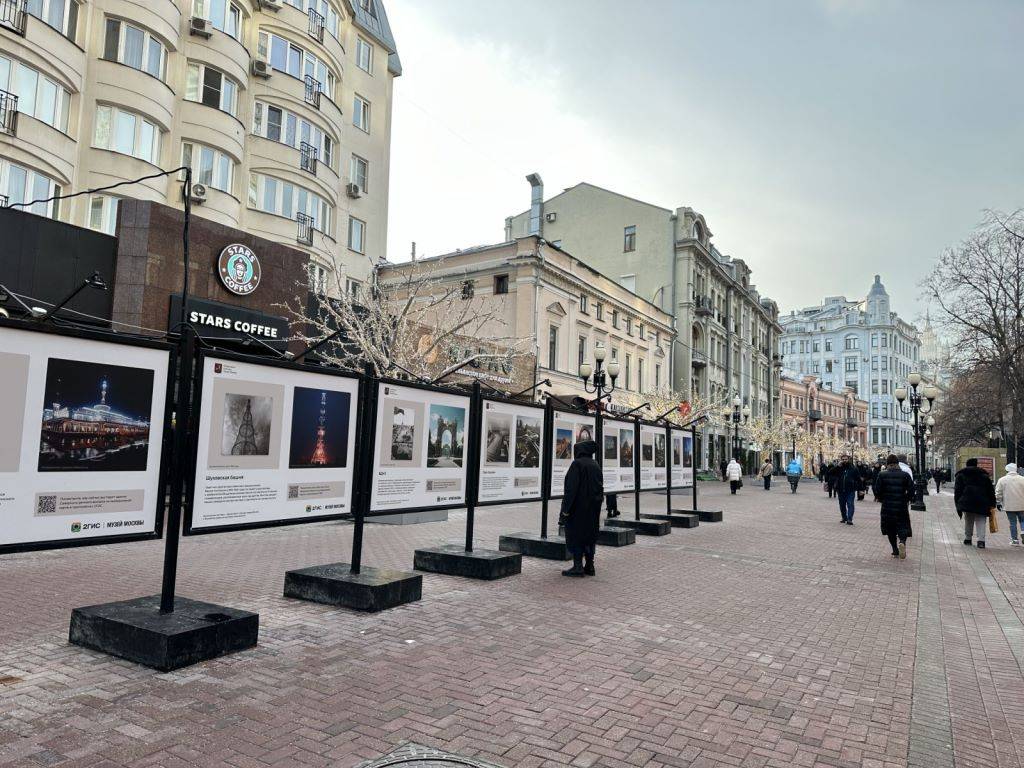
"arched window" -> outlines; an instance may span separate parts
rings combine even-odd
[[[702,226],[699,221],[695,221],[693,227],[693,237],[703,244],[704,241],[704,231]]]

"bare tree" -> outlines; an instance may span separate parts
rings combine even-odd
[[[988,211],[982,223],[964,242],[943,252],[931,276],[924,284],[924,293],[939,310],[939,325],[951,339],[953,364],[969,378],[988,380],[979,390],[983,392],[996,393],[1001,423],[1006,423],[1015,456],[1024,428],[1024,320],[1024,211],[1019,210],[1009,215]],[[982,430],[991,422],[990,418],[979,421]],[[970,410],[960,410],[960,417],[969,417]]]
[[[528,340],[513,336],[505,319],[504,296],[475,297],[460,280],[440,279],[432,269],[412,264],[383,281],[380,268],[375,266],[365,287],[359,292],[348,291],[342,269],[332,271],[332,285],[317,285],[311,293],[307,282],[297,282],[295,298],[280,305],[289,315],[295,339],[312,346],[334,335],[333,339],[318,350],[318,354],[342,369],[362,370],[367,364],[378,377],[398,377],[404,374],[427,380],[438,379],[463,369],[485,366],[516,382],[517,359],[527,355]]]

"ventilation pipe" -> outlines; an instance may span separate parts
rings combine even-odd
[[[543,217],[544,211],[543,195],[544,189],[542,180],[538,173],[533,173],[525,177],[531,186],[531,202],[528,235],[532,236],[543,237]]]

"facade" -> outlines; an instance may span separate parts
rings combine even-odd
[[[819,432],[842,441],[855,443],[863,448],[868,448],[868,421],[869,403],[865,400],[858,398],[851,388],[844,387],[838,391],[820,387],[818,377],[794,372],[783,369],[780,379],[780,402],[782,423],[789,425],[797,425],[809,433]],[[784,451],[784,462],[792,458],[792,447]],[[818,457],[810,457],[813,462],[818,462]]]
[[[738,394],[750,407],[752,417],[778,418],[777,342],[781,332],[776,302],[760,295],[753,284],[751,270],[745,262],[722,254],[711,242],[711,232],[703,216],[687,206],[671,210],[642,202],[583,182],[545,201],[539,177],[533,174],[534,199],[531,210],[506,219],[506,239],[532,233],[575,254],[600,271],[673,317],[677,334],[672,351],[671,387],[687,398],[697,396],[723,405]],[[715,465],[731,452],[731,436],[721,429],[707,427],[697,451],[702,466]]]
[[[402,70],[381,0],[165,0],[142,3],[126,0],[5,0],[0,18],[0,192],[11,204],[102,187],[189,165],[193,174],[193,211],[197,216],[303,250],[318,272],[339,265],[352,280],[362,280],[385,255],[393,82]],[[30,207],[32,212],[114,235],[118,200],[129,196],[182,208],[183,184],[177,175],[155,178],[99,194]]]
[[[908,417],[899,410],[894,394],[896,388],[906,384],[907,377],[920,363],[920,342],[916,328],[893,312],[880,276],[876,275],[866,299],[851,301],[842,296],[826,297],[822,305],[791,312],[780,319],[783,330],[781,348],[786,367],[800,375],[812,375],[820,381],[820,390],[838,392],[848,389],[869,402],[868,443],[880,452],[890,449],[898,453],[913,453],[913,432]]]
[[[582,360],[593,362],[594,349],[599,345],[606,347],[606,363],[617,359],[621,369],[617,388],[634,393],[656,391],[668,385],[673,324],[670,315],[587,265],[584,261],[536,237],[526,236],[508,242],[382,267],[378,276],[382,285],[395,281],[414,268],[426,271],[431,280],[462,282],[464,297],[500,308],[491,337],[511,337],[527,341],[526,353],[515,362],[514,372],[486,364],[469,374],[503,390],[513,385],[521,389],[550,378],[550,392],[566,402],[575,396],[586,396],[578,371]],[[486,345],[486,339],[478,339],[477,344]]]

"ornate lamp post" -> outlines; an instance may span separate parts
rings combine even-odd
[[[606,355],[606,348],[602,345],[597,345],[594,351],[595,366],[585,361],[579,365],[579,375],[583,382],[584,391],[590,394],[596,394],[595,404],[598,414],[602,411],[604,398],[610,395],[615,389],[615,383],[620,371],[620,364],[614,360],[608,363],[607,368],[603,367]],[[593,381],[591,386],[591,376]]]
[[[921,373],[911,372],[908,376],[910,391],[905,387],[900,387],[895,390],[899,410],[906,415],[913,415],[913,431],[915,446],[915,463],[917,464],[915,476],[915,497],[911,509],[922,511],[926,509],[923,498],[926,484],[923,474],[924,448],[925,431],[929,425],[923,422],[921,417],[931,413],[938,390],[934,385],[926,385],[919,391],[922,379]],[[930,417],[930,422],[934,423],[934,418]],[[906,400],[909,407],[903,406]],[[922,402],[927,399],[927,406]]]
[[[797,439],[802,437],[805,431],[803,427],[794,421],[789,423],[785,429],[785,434],[791,439],[792,445],[792,456],[794,460],[797,454],[796,451],[796,443]]]
[[[733,398],[731,410],[728,406],[723,409],[722,414],[723,418],[727,421],[731,419],[734,427],[733,432],[733,458],[738,462],[740,451],[739,426],[742,418],[744,424],[748,421],[751,413],[749,405],[743,405],[742,399],[738,395]]]

